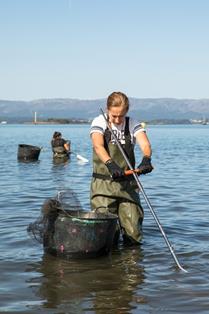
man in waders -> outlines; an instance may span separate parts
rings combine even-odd
[[[53,153],[53,158],[56,160],[64,160],[69,158],[70,152],[70,142],[62,138],[62,134],[59,132],[55,131],[53,135],[53,137],[51,141],[51,145]]]
[[[102,114],[93,120],[90,131],[93,147],[93,176],[91,184],[91,209],[101,213],[111,212],[118,215],[120,227],[125,245],[139,244],[142,236],[141,230],[144,214],[142,209],[135,179],[131,176],[125,176],[124,171],[129,169],[127,164],[114,139],[110,131],[107,126],[107,122]],[[144,129],[140,123],[135,121],[126,115],[129,109],[129,100],[127,96],[120,92],[113,92],[107,99],[106,118],[112,130],[121,144],[133,168],[135,168],[134,144],[137,142],[143,155],[142,160],[138,167],[141,173],[145,174],[151,172],[153,168],[151,162],[151,145]]]

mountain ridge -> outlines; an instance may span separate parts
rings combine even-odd
[[[17,120],[15,121],[33,120],[34,113],[37,112],[37,119],[60,118],[91,119],[100,114],[100,107],[105,108],[106,98],[96,99],[89,99],[65,98],[44,98],[42,99],[37,99],[28,101],[16,100],[0,100],[0,120]],[[199,99],[192,99],[186,98],[182,99],[176,98],[135,98],[129,97],[130,103],[130,108],[129,113],[136,118],[142,120],[165,119],[196,119],[209,118],[209,99],[205,98]]]

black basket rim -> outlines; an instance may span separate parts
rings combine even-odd
[[[118,216],[114,214],[110,213],[97,213],[92,211],[80,210],[64,210],[59,212],[59,216],[67,217],[71,219],[86,220],[92,221],[96,221],[103,220],[103,221],[108,220],[117,220],[118,218]],[[83,214],[91,214],[96,216],[94,217],[84,217],[80,216]]]
[[[41,150],[41,147],[28,144],[19,144],[18,146],[21,148],[29,148],[39,150]]]

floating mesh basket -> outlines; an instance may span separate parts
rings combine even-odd
[[[28,226],[28,233],[39,242],[43,244],[44,251],[48,253],[66,258],[77,257],[93,257],[108,254],[110,251],[113,243],[118,217],[110,213],[106,214],[97,213],[93,211],[84,211],[81,206],[80,203],[75,194],[72,190],[68,189],[67,192],[59,192],[57,199],[47,199],[42,206],[41,215],[36,220]]]
[[[111,249],[115,232],[117,221],[117,216],[112,214],[98,214],[94,212],[78,211],[68,211],[64,212],[60,212],[54,224],[54,228],[53,232],[46,232],[47,236],[44,237],[44,248],[46,252],[56,255],[68,258],[73,257],[90,257],[102,255],[109,253]]]
[[[32,161],[36,161],[38,160],[41,149],[40,147],[26,144],[19,144],[18,147],[18,156],[17,154],[18,161],[24,161],[22,162]]]

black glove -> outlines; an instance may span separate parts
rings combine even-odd
[[[112,179],[116,179],[120,178],[124,176],[124,172],[113,160],[109,159],[105,164],[107,167],[109,171],[112,178]]]
[[[141,162],[137,168],[139,169],[139,174],[145,174],[151,172],[153,169],[153,167],[151,163],[151,158],[147,156],[144,156]]]

